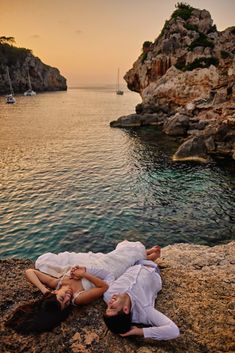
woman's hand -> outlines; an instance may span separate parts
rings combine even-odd
[[[105,281],[98,277],[90,273],[90,269],[82,268],[79,267],[78,269],[73,269],[72,274],[73,272],[73,276],[77,275],[78,274],[80,278],[84,278],[91,282],[94,286],[94,287],[88,290],[82,291],[79,296],[75,297],[74,304],[79,305],[89,304],[91,302],[97,299],[102,296],[104,292],[108,289],[108,285]]]
[[[51,293],[51,291],[47,288],[44,289],[46,290],[42,290],[43,295],[48,294],[46,293]]]
[[[73,279],[77,280],[81,279],[86,271],[86,267],[85,267],[76,266],[72,268],[70,272],[70,278]]]

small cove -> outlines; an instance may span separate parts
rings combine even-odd
[[[149,246],[157,244],[162,246],[182,242],[210,245],[219,244],[234,239],[234,168],[223,163],[213,163],[206,165],[187,163],[175,163],[171,161],[171,156],[178,144],[175,140],[163,135],[154,127],[128,130],[109,128],[109,122],[120,116],[132,113],[136,104],[140,102],[139,95],[126,91],[123,96],[117,96],[111,87],[70,89],[66,92],[45,93],[32,97],[17,97],[17,104],[13,106],[4,105],[4,97],[0,97],[1,110],[0,117],[1,136],[0,141],[1,184],[0,230],[1,257],[22,257],[34,259],[43,252],[76,251],[111,251],[120,239],[139,240]]]

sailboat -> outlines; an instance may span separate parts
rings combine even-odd
[[[119,84],[119,69],[118,67],[117,81],[117,87],[116,94],[119,95],[123,95],[124,92],[121,90],[120,91]]]
[[[29,72],[29,68],[28,70],[28,85],[29,89],[28,90],[24,92],[24,96],[35,96],[36,94],[36,92],[32,90],[31,80],[30,77]]]
[[[12,104],[16,103],[16,99],[14,98],[14,94],[13,90],[10,76],[9,71],[8,65],[6,68],[8,81],[9,83],[10,90],[10,94],[6,96],[6,103],[8,104]]]

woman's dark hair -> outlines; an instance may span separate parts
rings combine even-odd
[[[106,314],[103,315],[103,318],[106,325],[113,333],[119,334],[123,334],[127,332],[131,329],[132,317],[131,313],[126,314],[122,310],[115,315],[113,316],[109,316]]]
[[[38,333],[52,330],[54,327],[58,326],[61,322],[67,318],[70,312],[70,307],[61,310],[61,306],[57,299],[55,294],[47,293],[40,300],[23,305],[17,308],[10,319],[6,321],[5,326],[9,327],[22,334],[34,333]]]

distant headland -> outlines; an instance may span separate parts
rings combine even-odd
[[[194,8],[182,2],[177,4],[175,10],[165,24],[160,34],[154,42],[146,41],[143,45],[142,53],[124,77],[130,90],[137,92],[141,95],[142,103],[136,106],[136,114],[121,117],[116,121],[111,122],[111,127],[136,127],[150,125],[155,125],[162,129],[166,134],[180,138],[179,147],[173,156],[173,160],[193,160],[206,162],[213,157],[228,157],[235,160],[235,25],[219,33],[208,11]]]
[[[31,50],[14,46],[15,41],[13,37],[8,37],[2,36],[0,39],[0,94],[5,94],[9,93],[9,85],[6,68],[8,66],[13,88],[15,93],[22,93],[28,89],[28,72],[30,76],[32,87],[36,92],[50,91],[67,90],[66,80],[60,73],[58,69],[45,64],[38,58],[33,55]]]

